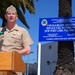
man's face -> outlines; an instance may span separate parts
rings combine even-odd
[[[5,17],[7,21],[7,22],[11,22],[11,23],[16,21],[17,17],[18,17],[16,13],[14,12],[7,12],[5,15]]]

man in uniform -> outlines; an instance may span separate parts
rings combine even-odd
[[[12,5],[10,6],[6,9],[5,19],[7,20],[7,23],[5,27],[1,28],[0,27],[0,31],[4,32],[4,34],[0,36],[4,36],[2,37],[0,37],[0,51],[8,52],[11,51],[16,51],[22,56],[30,53],[30,47],[33,43],[33,42],[27,30],[21,27],[16,24],[16,21],[18,17],[16,8]],[[18,75],[22,75],[22,72],[21,74],[19,73],[15,74]]]

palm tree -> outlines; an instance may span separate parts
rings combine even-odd
[[[74,60],[74,48],[73,41],[67,41],[61,42],[63,41],[59,42],[58,43],[58,59],[56,69],[54,73],[54,75],[75,75],[75,71]],[[59,0],[59,17],[71,17],[72,15],[72,7],[71,9],[72,5],[72,0]]]
[[[17,13],[20,20],[27,28],[30,28],[26,21],[25,17],[24,16],[26,9],[28,10],[30,14],[35,14],[34,1],[32,0],[0,0],[0,18],[1,18],[3,22],[2,23],[2,27],[5,26],[6,21],[4,17],[5,11],[8,6],[13,5],[16,7],[18,13]]]

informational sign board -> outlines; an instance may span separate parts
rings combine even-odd
[[[75,17],[69,17],[67,18],[40,18],[39,21],[39,39],[40,43],[42,41],[71,41],[75,40]]]

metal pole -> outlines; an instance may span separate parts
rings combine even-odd
[[[39,45],[38,48],[38,70],[37,75],[40,75],[41,70],[40,72],[41,60],[41,43],[37,44]]]
[[[29,74],[29,70],[28,72],[29,68],[29,56],[28,54],[28,58],[27,69],[27,75]]]
[[[28,53],[28,57],[27,68],[27,75],[29,75],[29,59],[30,61],[29,56],[32,52],[33,54],[32,50],[29,55]]]

